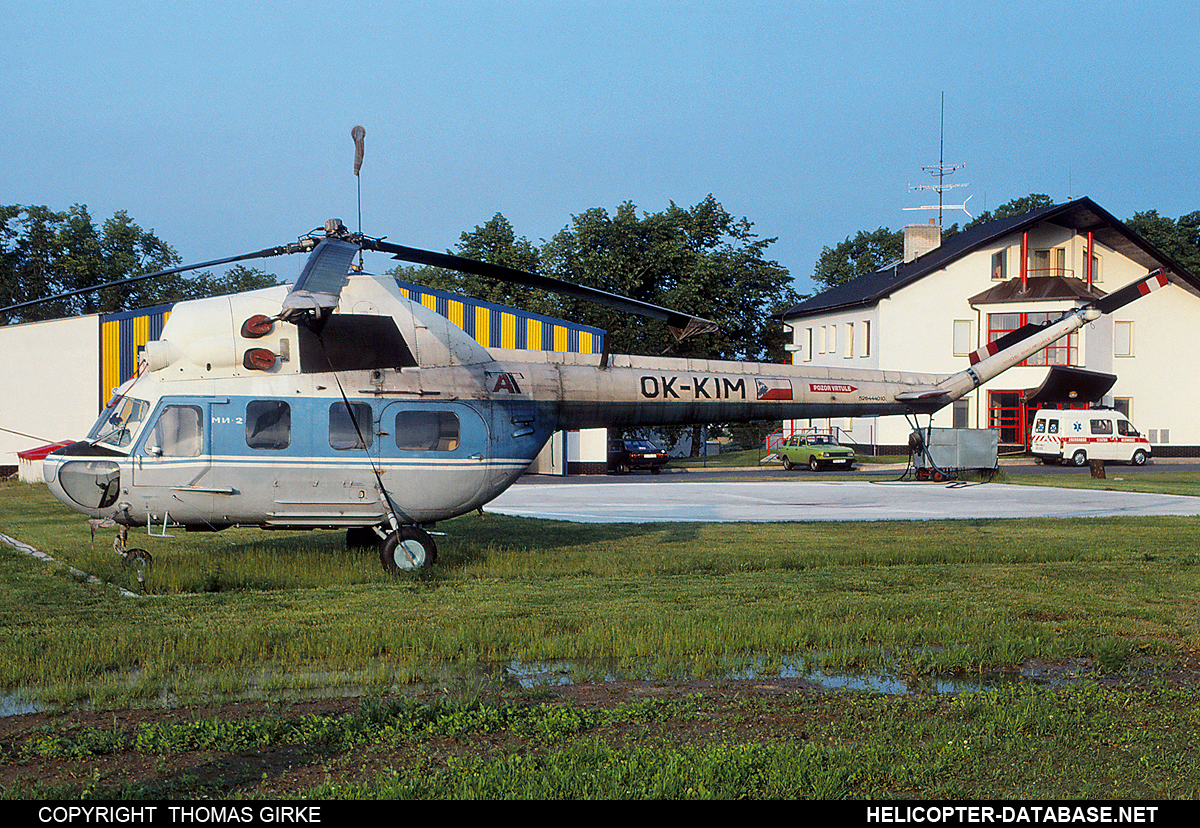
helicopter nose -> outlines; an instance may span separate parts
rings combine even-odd
[[[43,476],[52,493],[63,502],[80,511],[90,512],[110,507],[116,502],[120,489],[120,470],[117,463],[109,460],[89,459],[69,459],[64,462],[49,462],[49,457],[43,468]]]

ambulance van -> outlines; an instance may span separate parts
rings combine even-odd
[[[1144,465],[1153,452],[1148,440],[1138,432],[1124,415],[1114,409],[1070,410],[1042,410],[1036,412],[1031,435],[1031,452],[1047,465],[1067,462],[1076,466],[1083,466],[1093,459],[1122,462],[1132,465]]]

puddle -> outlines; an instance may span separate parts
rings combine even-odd
[[[47,709],[47,706],[35,700],[31,700],[16,694],[5,693],[0,695],[0,716],[9,716],[43,712]]]
[[[803,658],[781,660],[780,666],[768,667],[743,666],[723,673],[705,673],[705,678],[757,681],[802,679],[823,690],[857,690],[893,695],[919,693],[953,693],[977,691],[1019,681],[1045,681],[1049,678],[1034,671],[992,671],[970,675],[932,676],[899,675],[885,671],[843,671],[810,667]],[[598,663],[583,663],[568,661],[526,662],[514,660],[500,666],[503,681],[528,689],[587,683],[665,679],[688,680],[699,677],[686,671],[637,670]]]
[[[419,677],[399,677],[381,663],[361,672],[296,672],[263,668],[240,676],[236,687],[226,684],[227,690],[205,685],[193,675],[182,674],[147,695],[134,691],[144,678],[139,670],[111,676],[104,688],[94,687],[92,693],[124,706],[165,709],[202,700],[210,703],[259,700],[283,701],[320,698],[368,696],[381,693],[427,694],[461,691],[476,692],[498,685],[529,690],[570,685],[642,681],[736,680],[741,681],[804,681],[816,689],[859,691],[890,695],[973,692],[1020,681],[1049,684],[1077,679],[1089,671],[1082,664],[1071,667],[1034,662],[1018,671],[997,670],[980,673],[932,676],[917,676],[880,670],[842,670],[817,667],[813,654],[753,663],[710,664],[704,670],[665,661],[642,667],[623,660],[588,660],[509,661],[486,664],[442,664],[423,669]],[[36,691],[0,694],[0,717],[62,710],[64,705],[40,701]],[[85,702],[64,706],[74,708],[91,706]]]

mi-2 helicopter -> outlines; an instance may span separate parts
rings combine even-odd
[[[403,295],[393,279],[358,272],[352,262],[362,249],[390,253],[397,259],[518,282],[664,321],[681,337],[716,327],[704,319],[598,290],[460,257],[409,248],[352,232],[333,219],[324,228],[283,247],[147,274],[143,278],[286,253],[309,254],[296,284],[176,304],[160,338],[145,345],[137,375],[120,386],[86,437],[46,457],[43,476],[58,499],[78,512],[125,526],[177,523],[191,530],[220,530],[231,526],[344,529],[351,541],[378,543],[383,568],[393,572],[427,566],[436,559],[433,524],[480,508],[515,482],[556,430],[781,419],[931,414],[1087,323],[1164,284],[1169,278],[1160,270],[1044,326],[1030,325],[988,345],[963,372],[938,375],[659,357],[486,349],[446,318]]]

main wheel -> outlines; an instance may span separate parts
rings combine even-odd
[[[1075,452],[1072,456],[1071,461],[1074,466],[1081,467],[1087,465],[1087,456],[1085,451],[1081,449]]]
[[[815,472],[819,471],[820,465],[816,457],[811,455],[808,463],[810,471]]]
[[[430,566],[436,561],[437,553],[436,545],[428,533],[416,526],[403,526],[396,532],[390,533],[380,546],[381,563],[385,571],[394,574],[406,571],[412,571]]]
[[[1134,453],[1129,464],[1136,466],[1143,466],[1147,461],[1147,455],[1145,451],[1141,449],[1137,449]]]

